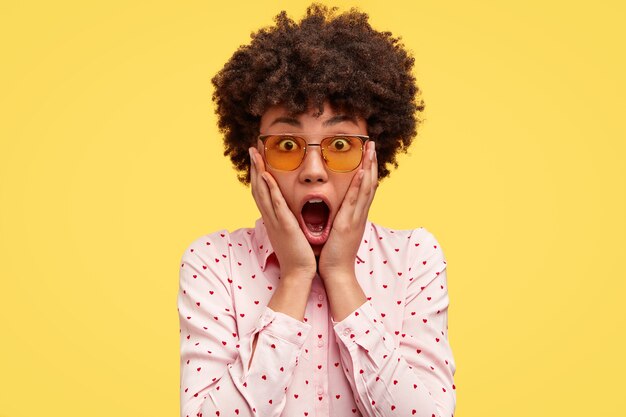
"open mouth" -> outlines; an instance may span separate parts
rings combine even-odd
[[[316,245],[323,244],[327,239],[329,232],[329,227],[330,210],[327,204],[320,198],[314,198],[306,202],[303,206],[301,212],[301,226],[303,226],[303,231],[309,242]]]

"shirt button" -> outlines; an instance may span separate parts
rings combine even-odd
[[[323,388],[320,386],[318,386],[317,390],[317,394],[320,395],[324,394],[323,393]]]
[[[323,346],[323,342],[322,340],[318,340],[318,344],[317,342],[318,347],[322,347]]]
[[[319,301],[323,301],[324,300],[324,296],[320,294],[319,296],[318,294],[318,299]]]
[[[346,328],[343,333],[346,337],[347,336],[350,334],[351,330],[350,328]]]

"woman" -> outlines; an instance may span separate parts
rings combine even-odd
[[[214,79],[214,99],[227,153],[240,173],[239,180],[249,185],[262,217],[253,228],[217,232],[196,239],[182,255],[178,302],[181,330],[181,416],[453,416],[456,401],[454,381],[455,364],[447,337],[447,308],[446,261],[435,237],[425,229],[391,230],[366,220],[379,180],[389,175],[388,163],[397,167],[396,154],[410,146],[423,107],[411,72],[413,60],[396,37],[371,29],[367,15],[355,10],[339,15],[323,6],[313,4],[299,24],[279,13],[275,26],[254,33],[251,44],[240,47]]]

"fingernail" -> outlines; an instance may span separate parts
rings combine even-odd
[[[255,164],[253,153],[252,148],[249,148],[249,153],[251,162],[256,166],[256,162]]]

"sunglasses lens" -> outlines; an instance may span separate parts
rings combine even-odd
[[[271,135],[265,141],[265,156],[268,163],[275,169],[289,171],[296,169],[300,164],[304,156],[306,143],[302,138],[291,136]]]
[[[359,137],[349,136],[337,136],[324,139],[321,144],[323,155],[329,168],[335,171],[342,172],[348,172],[354,170],[361,162],[363,151],[363,142]]]

